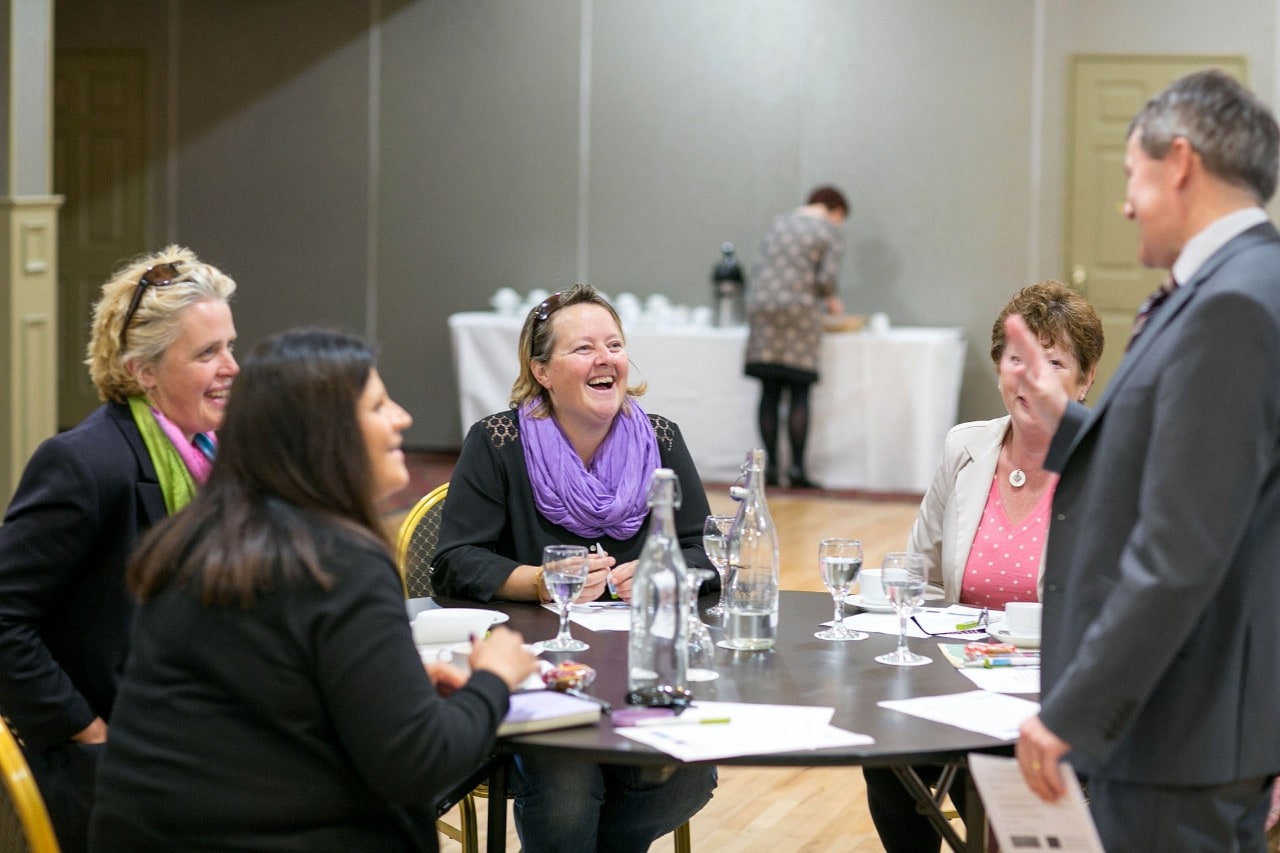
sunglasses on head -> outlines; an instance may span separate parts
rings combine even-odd
[[[543,301],[532,310],[536,322],[544,322],[557,310],[561,307],[561,302],[562,292],[556,292]]]
[[[120,333],[120,351],[126,350],[127,332],[139,306],[145,289],[149,286],[158,288],[170,285],[180,277],[177,261],[153,266],[145,271],[138,282],[128,308],[125,314]]]

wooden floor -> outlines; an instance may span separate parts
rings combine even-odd
[[[866,808],[862,773],[856,768],[758,768],[722,767],[714,799],[691,821],[693,848],[697,853],[736,851],[743,853],[778,853],[782,851],[849,851],[863,853],[882,850]],[[800,492],[769,494],[768,504],[780,537],[782,589],[824,591],[817,570],[817,542],[824,537],[843,536],[862,540],[866,566],[876,566],[885,552],[903,549],[919,500],[836,499]],[[709,494],[713,511],[729,513],[736,506],[723,489]],[[520,849],[509,815],[507,851]],[[671,837],[664,837],[651,846],[652,851],[672,851]],[[482,837],[488,801],[478,801]],[[461,846],[442,837],[442,851],[459,851]]]

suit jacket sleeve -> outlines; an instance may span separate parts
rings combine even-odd
[[[65,741],[91,723],[97,714],[53,656],[39,633],[75,584],[81,568],[94,557],[93,549],[103,525],[101,487],[87,461],[65,442],[49,441],[40,446],[27,465],[0,531],[0,708],[23,738],[34,746]]]

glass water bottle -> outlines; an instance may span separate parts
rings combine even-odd
[[[725,647],[737,650],[765,650],[773,648],[776,637],[779,601],[779,548],[776,530],[766,504],[764,475],[765,450],[754,449],[748,452],[745,466],[745,493],[727,538],[729,561]]]
[[[632,581],[631,624],[628,659],[628,701],[633,704],[666,706],[688,701],[691,695],[687,687],[688,589],[686,583],[686,567],[675,526],[674,511],[680,502],[679,481],[673,470],[661,468],[654,472],[649,489],[650,527]]]

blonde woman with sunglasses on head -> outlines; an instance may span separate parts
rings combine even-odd
[[[44,442],[29,460],[0,529],[0,708],[18,737],[45,799],[63,851],[85,849],[95,767],[108,734],[108,723],[127,653],[134,603],[124,587],[125,562],[139,536],[148,527],[186,505],[208,475],[230,388],[239,369],[232,351],[236,335],[229,303],[237,284],[184,247],[172,246],[124,265],[104,285],[95,310],[86,363],[103,404],[76,427]]]

